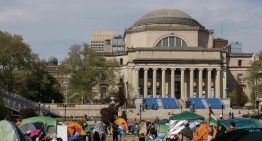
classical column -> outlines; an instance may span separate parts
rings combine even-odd
[[[144,68],[144,97],[146,98],[148,95],[148,68]]]
[[[157,69],[155,68],[153,68],[153,98],[157,97],[156,96],[156,81],[157,81],[156,77]]]
[[[224,67],[222,71],[223,75],[223,83],[222,81],[223,87],[223,98],[227,98],[227,69]]]
[[[184,70],[186,69],[182,68],[181,69],[181,98],[184,99],[185,99],[184,86]]]
[[[174,84],[175,80],[175,68],[171,68],[171,98],[174,98],[175,96],[175,82]]]
[[[139,97],[139,68],[135,68],[135,83],[134,81],[135,85],[135,94],[138,99]]]
[[[192,67],[190,70],[190,98],[193,98],[194,96],[194,70]]]
[[[221,70],[222,69],[218,68],[216,70],[216,89],[215,87],[216,91],[215,93],[216,97],[216,98],[220,98],[220,88],[221,90],[220,85],[221,81],[220,83],[221,79]]]
[[[210,68],[208,68],[208,77],[207,88],[207,92],[208,98],[212,98],[211,87],[211,73],[212,69]]]
[[[199,96],[197,97],[202,98],[203,96],[203,69],[201,68],[199,68],[199,84],[198,82],[199,86],[199,93],[198,91]]]
[[[162,80],[161,78],[162,86],[161,84],[162,88],[162,92],[161,95],[162,93],[162,98],[165,98],[166,93],[165,88],[165,70],[167,69],[163,68],[161,69],[162,71]]]

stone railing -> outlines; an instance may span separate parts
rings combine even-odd
[[[39,111],[43,113],[43,115],[47,115],[58,116],[60,115],[56,112],[47,108],[41,104],[30,100],[15,94],[2,90],[1,91],[1,95],[3,96],[4,104],[6,107],[10,109],[18,112],[23,108],[32,108]]]

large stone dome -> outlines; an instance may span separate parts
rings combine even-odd
[[[200,24],[189,15],[184,12],[181,11],[176,9],[162,9],[158,10],[152,11],[148,13],[141,18],[136,22],[135,22],[134,26],[148,25],[155,24],[177,24],[186,25],[197,26],[201,26]]]

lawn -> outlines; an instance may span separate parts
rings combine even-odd
[[[139,138],[137,136],[131,135],[125,135],[127,136],[122,136],[122,137],[121,141],[139,141]],[[111,135],[109,136],[107,136],[107,141],[112,141],[113,140]]]

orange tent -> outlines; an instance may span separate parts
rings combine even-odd
[[[193,141],[208,141],[208,134],[211,128],[209,124],[202,124],[195,132],[193,137]],[[213,137],[214,139],[217,133],[217,129],[215,128],[214,127]]]
[[[126,123],[125,119],[121,118],[117,118],[119,119],[115,120],[115,123],[119,125],[123,125],[123,123],[126,130],[128,128],[127,121]]]
[[[74,130],[79,133],[81,134],[79,135],[84,135],[85,133],[81,126],[76,122],[69,122],[67,126],[68,132],[71,136],[73,135],[74,131]]]

